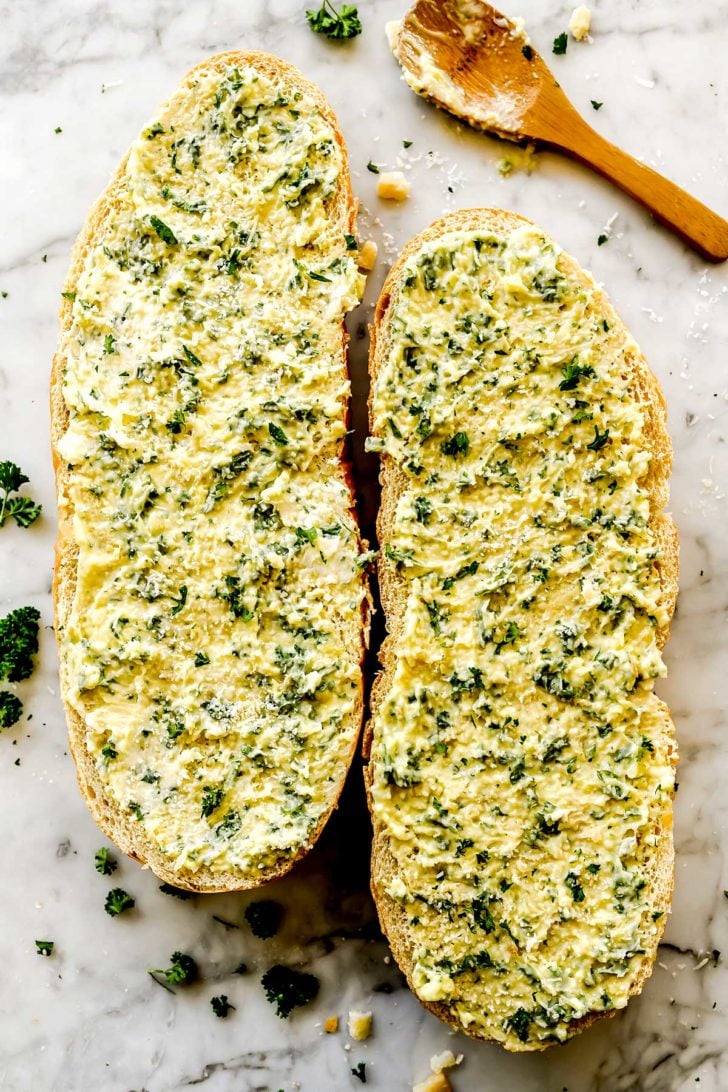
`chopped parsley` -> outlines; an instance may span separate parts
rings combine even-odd
[[[357,9],[354,5],[342,4],[338,10],[330,0],[323,0],[319,10],[306,10],[306,18],[312,30],[334,40],[346,40],[358,36],[362,31],[362,26]]]
[[[277,445],[282,446],[287,445],[289,442],[287,435],[281,427],[273,422],[269,422],[268,429],[269,433]]]
[[[50,957],[54,950],[54,941],[48,940],[35,940],[37,954],[48,957]]]
[[[467,433],[460,431],[441,443],[441,449],[444,454],[450,456],[467,455],[470,447],[470,442]]]
[[[170,985],[179,985],[188,984],[196,979],[198,975],[198,968],[195,959],[186,953],[175,951],[171,957],[171,966],[166,969],[148,970],[149,974],[158,981],[157,976],[161,976]]]
[[[319,980],[312,974],[299,971],[277,963],[262,975],[261,981],[267,1000],[275,1006],[277,1015],[282,1018],[288,1018],[294,1008],[304,1006],[314,999],[318,994],[320,985]]]
[[[118,864],[115,858],[107,847],[101,847],[95,854],[94,862],[96,871],[105,876],[111,875],[117,869]]]
[[[602,449],[609,440],[609,428],[606,428],[601,434],[598,427],[594,425],[594,438],[587,446],[587,448],[596,452]]]
[[[0,691],[0,729],[9,728],[15,725],[19,720],[22,715],[23,709],[23,705],[19,698],[8,691]]]
[[[0,527],[4,526],[7,517],[13,518],[19,527],[26,528],[36,520],[42,511],[42,506],[34,503],[30,498],[23,496],[10,497],[12,493],[16,493],[22,485],[29,482],[29,478],[23,473],[17,465],[9,461],[2,461],[0,465]]]
[[[172,598],[174,605],[171,611],[171,616],[175,616],[181,612],[187,601],[188,588],[186,585],[182,585],[179,589],[178,596]]]
[[[567,32],[563,32],[554,39],[552,48],[554,55],[562,55],[566,53],[568,42]]]
[[[104,906],[106,913],[113,917],[117,916],[131,909],[135,906],[135,899],[124,890],[120,888],[114,888],[108,892]]]
[[[201,817],[209,817],[219,806],[225,794],[224,789],[220,787],[205,786],[202,791],[201,812]]]
[[[227,995],[223,994],[218,996],[214,996],[209,1000],[214,1013],[219,1018],[226,1018],[230,1012],[235,1010],[235,1006],[229,1002]]]
[[[578,881],[578,878],[575,873],[570,872],[566,875],[564,883],[571,892],[574,902],[583,902],[585,898],[584,890]]]
[[[179,242],[173,232],[161,219],[156,216],[151,216],[150,221],[151,225],[161,240],[169,245],[174,245]]]
[[[0,620],[0,679],[15,683],[29,678],[34,668],[33,658],[39,651],[38,637],[40,613],[35,607],[26,606],[14,609]]]
[[[245,909],[245,917],[254,936],[261,939],[269,939],[278,933],[282,922],[284,910],[282,905],[274,900],[264,899],[250,903]]]

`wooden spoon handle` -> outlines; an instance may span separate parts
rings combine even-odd
[[[728,260],[728,222],[675,184],[606,140],[590,127],[579,115],[575,114],[579,124],[548,135],[547,140],[569,154],[591,166],[641,203],[659,220],[674,231],[706,258],[713,261]]]

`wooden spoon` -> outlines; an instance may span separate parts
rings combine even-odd
[[[393,49],[405,71],[407,82],[420,94],[474,126],[512,140],[534,140],[554,147],[589,165],[622,188],[705,257],[718,262],[728,258],[728,222],[673,183],[613,145],[593,130],[575,110],[546,64],[529,42],[521,21],[512,21],[481,0],[418,0],[406,16],[393,41]]]

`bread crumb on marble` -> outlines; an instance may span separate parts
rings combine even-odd
[[[438,1054],[432,1056],[430,1060],[430,1068],[434,1074],[440,1074],[444,1070],[459,1065],[463,1058],[462,1053],[456,1057],[451,1050],[446,1050]]]
[[[405,177],[403,173],[398,171],[382,173],[379,177],[377,185],[377,196],[382,199],[396,201],[405,201],[409,196],[411,187],[409,182]]]
[[[371,1034],[373,1022],[373,1016],[371,1012],[353,1010],[348,1013],[348,1031],[351,1038],[357,1041],[363,1041],[369,1038]]]
[[[577,41],[583,41],[588,37],[591,23],[591,12],[589,8],[584,5],[580,5],[573,11],[569,21],[568,28],[573,38]]]
[[[373,240],[369,240],[364,243],[359,251],[358,260],[358,267],[367,272],[373,269],[377,259],[378,251],[377,243]]]

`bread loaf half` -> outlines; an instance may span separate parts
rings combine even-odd
[[[632,339],[594,280],[535,225],[509,212],[476,209],[448,215],[409,243],[385,283],[376,313],[371,352],[373,446],[382,454],[379,576],[388,629],[369,727],[367,780],[375,831],[371,881],[381,921],[397,959],[418,999],[451,1026],[517,1051],[544,1049],[624,1006],[648,978],[668,913],[673,867],[671,816],[676,753],[670,713],[653,691],[677,591],[677,536],[664,512],[671,453],[661,390]]]
[[[349,389],[343,317],[361,296],[352,231],[355,213],[343,140],[333,113],[320,92],[289,64],[262,53],[225,53],[194,68],[134,143],[80,233],[66,283],[52,383],[52,417],[60,522],[54,585],[63,695],[81,790],[97,822],[119,846],[175,885],[205,892],[254,887],[286,871],[313,845],[338,797],[357,741],[362,711],[362,655],[367,626],[367,593],[344,446]]]

